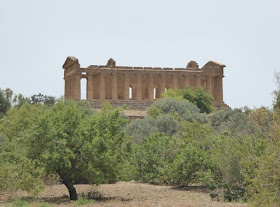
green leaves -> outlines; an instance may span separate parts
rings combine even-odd
[[[155,133],[143,140],[142,142],[135,146],[134,151],[134,155],[136,172],[135,179],[141,181],[153,183],[160,183],[164,182],[163,173],[170,160],[172,160],[172,143],[174,143],[170,138],[162,133]]]
[[[212,106],[214,102],[214,98],[209,94],[201,87],[195,87],[197,88],[190,87],[186,87],[186,88],[181,90],[179,89],[173,89],[175,90],[170,89],[162,95],[166,98],[169,97],[173,97],[178,99],[179,100],[185,99],[199,108],[201,113],[207,113],[207,114],[211,113],[214,109],[214,107]]]
[[[10,190],[23,189],[37,191],[41,190],[42,184],[41,177],[54,174],[58,174],[63,181],[68,184],[70,188],[75,183],[94,183],[115,182],[121,179],[128,179],[131,177],[130,172],[130,161],[128,158],[131,151],[131,139],[124,134],[123,128],[126,121],[120,111],[109,106],[105,106],[101,112],[93,112],[89,104],[83,102],[67,101],[65,102],[58,102],[52,106],[46,106],[39,104],[29,105],[25,104],[20,107],[15,107],[10,110],[7,116],[0,120],[0,165],[5,167],[0,168],[1,181],[0,189],[8,190],[9,182],[13,183],[14,189]]]
[[[0,119],[7,113],[11,106],[11,104],[13,92],[11,89],[8,88],[4,90],[0,89]]]
[[[24,136],[30,126],[36,118],[38,114],[40,114],[42,109],[41,106],[29,106],[27,105],[19,109],[17,108],[12,108],[2,120],[0,120],[0,184],[0,190],[15,191],[19,189],[30,191],[36,194],[42,189],[43,185],[41,178],[43,174],[42,168],[38,166],[36,162],[31,160],[27,158],[26,154],[27,148],[24,142]]]

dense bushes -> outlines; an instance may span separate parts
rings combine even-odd
[[[136,173],[135,174],[135,179],[139,181],[145,182],[156,183],[161,183],[165,180],[163,178],[165,169],[168,168],[168,164],[174,159],[173,156],[172,140],[169,137],[162,133],[154,133],[145,139],[134,147],[134,156]]]
[[[252,131],[252,126],[250,122],[249,121],[248,115],[240,109],[233,109],[235,110],[229,109],[225,109],[218,111],[215,113],[210,115],[210,122],[211,126],[217,130],[218,132],[229,131],[237,135],[240,135],[248,133]]]
[[[177,133],[180,128],[181,130],[183,121],[203,123],[207,123],[207,117],[205,113],[200,113],[198,108],[186,100],[179,100],[175,98],[165,98],[158,101],[153,104],[148,110],[148,116],[143,119],[135,120],[128,124],[126,132],[129,135],[133,136],[136,141],[142,140],[147,137],[153,133],[158,132],[162,132],[171,137]]]

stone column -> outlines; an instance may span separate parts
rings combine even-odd
[[[173,74],[173,89],[176,89],[178,86],[177,81],[178,83],[177,78],[177,74]]]
[[[74,98],[73,97],[72,92],[73,94],[72,90],[73,92],[73,85],[72,87],[73,82],[71,77],[68,77],[68,99]]]
[[[200,75],[197,75],[196,78],[196,87],[201,87],[202,86],[201,83],[201,79]]]
[[[202,86],[205,91],[207,90],[207,77],[205,76],[203,76]]]
[[[72,77],[70,77],[70,98],[73,99],[74,99],[74,78]]]
[[[92,100],[93,98],[93,78],[91,74],[88,74],[87,77],[87,100]]]
[[[136,99],[138,100],[142,100],[142,74],[141,73],[137,73],[137,94]]]
[[[71,96],[72,94],[71,98],[75,100],[76,100],[76,90],[77,92],[76,88],[76,84],[77,80],[76,82],[76,76],[75,75],[71,77],[71,81],[72,85],[71,84],[72,88],[71,86],[72,92],[72,93]]]
[[[67,92],[65,98],[68,99],[70,98],[71,90],[70,92],[71,87],[70,89],[71,85],[70,87],[70,80],[68,76],[66,80],[67,81],[66,84],[66,90]]]
[[[129,100],[129,75],[130,74],[126,73],[124,75],[124,100]]]
[[[75,80],[74,76],[71,76],[71,99],[75,99]]]
[[[71,96],[72,92],[72,88],[71,83],[72,85],[71,81],[71,77],[68,77],[68,99],[70,99],[72,95]]]
[[[153,76],[151,73],[149,76],[149,88],[148,86],[149,90],[149,93],[148,100],[153,100],[154,98],[154,87],[153,80]]]
[[[80,74],[76,74],[75,77],[75,98],[76,100],[80,100],[81,98],[81,89],[80,84],[81,86],[80,81],[81,77]]]
[[[161,77],[160,91],[161,97],[162,95],[165,91],[165,86],[166,88],[165,83],[165,74],[162,74]]]
[[[217,99],[216,101],[220,104],[224,103],[223,102],[223,87],[222,78],[224,77],[219,76],[219,78],[218,76],[216,80],[217,86]]]
[[[105,100],[105,80],[104,73],[102,72],[100,72],[100,94],[99,92],[100,96],[100,100]]]
[[[117,100],[118,99],[117,88],[117,73],[113,72],[112,77],[112,100]]]
[[[67,99],[68,99],[68,79],[66,78],[64,78],[65,82],[65,84],[64,88],[65,86],[64,91],[65,91],[64,94],[64,98]]]
[[[185,75],[185,79],[184,82],[185,80],[184,84],[185,88],[190,85],[189,80],[189,76]]]
[[[213,96],[213,80],[211,76],[207,76],[207,80],[206,85],[207,92]]]

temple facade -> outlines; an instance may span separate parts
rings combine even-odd
[[[178,88],[181,89],[185,88],[186,86],[195,87],[201,86],[215,98],[215,107],[227,107],[223,100],[223,80],[224,74],[223,70],[225,66],[224,64],[214,61],[209,61],[201,69],[195,61],[190,61],[185,68],[171,68],[149,67],[141,67],[117,66],[115,61],[111,58],[108,61],[106,65],[91,65],[86,68],[81,68],[78,59],[72,56],[68,57],[63,65],[65,85],[65,99],[81,100],[81,79],[84,78],[87,80],[86,89],[86,100],[90,101],[94,107],[100,107],[103,102],[107,101],[114,105],[122,105],[124,104],[132,106],[132,108],[145,108],[152,104],[157,99],[161,97],[165,90]]]

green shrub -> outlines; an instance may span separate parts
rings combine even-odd
[[[187,186],[191,183],[201,183],[206,184],[213,179],[213,173],[211,170],[208,154],[205,150],[202,150],[197,144],[191,143],[186,145],[184,149],[182,149],[176,154],[176,158],[174,160],[169,166],[169,171],[165,173],[168,175],[167,180],[168,184],[175,184],[180,185]]]
[[[140,141],[149,136],[153,133],[161,132],[164,133],[170,137],[172,137],[177,132],[180,127],[180,125],[178,121],[172,115],[168,114],[162,114],[153,119],[154,118],[146,117],[144,119],[140,119],[132,121],[127,127],[126,130],[127,134],[133,136],[135,141],[138,143]]]
[[[29,207],[30,206],[28,202],[27,202],[25,197],[20,198],[16,199],[12,202],[13,206],[14,207]]]
[[[188,100],[199,108],[202,113],[206,113],[208,114],[213,111],[214,107],[212,105],[214,102],[214,98],[201,87],[194,88],[188,87],[186,87],[183,91],[183,98]]]
[[[46,202],[44,202],[40,204],[40,207],[52,207],[52,205]]]
[[[205,126],[198,123],[192,123],[186,122],[177,138],[175,139],[176,143],[176,147],[175,156],[174,160],[170,164],[166,173],[167,182],[171,184],[185,185],[189,185],[191,183],[200,183],[207,184],[211,182],[215,179],[215,170],[212,165],[211,158],[212,149],[213,145],[213,130]]]
[[[211,114],[210,119],[210,123],[212,127],[218,130],[218,132],[230,131],[234,133],[236,135],[242,135],[253,132],[253,127],[250,122],[247,114],[241,110],[239,109],[235,109],[233,110],[228,108],[216,112],[216,113]]]
[[[198,107],[201,113],[206,113],[208,114],[213,111],[214,107],[212,105],[214,102],[214,98],[201,87],[194,87],[196,88],[191,87],[187,87],[184,89],[176,89],[174,90],[170,89],[166,91],[163,95],[163,97],[174,97],[180,100],[183,99],[187,100],[194,105]]]
[[[156,120],[152,118],[148,117],[143,118],[145,119],[137,119],[132,121],[127,125],[126,129],[126,133],[134,138],[135,142],[139,142],[145,138],[150,136],[153,133],[157,132],[156,123],[155,125]]]
[[[178,100],[178,99],[173,97],[173,98],[168,97],[157,101],[149,108],[148,109],[148,114],[153,117],[155,117],[158,113],[158,115],[163,114],[171,114],[173,115],[180,120],[186,120],[184,121],[194,122],[205,123],[207,122],[207,118],[206,114],[200,112],[199,108],[198,108],[187,100]],[[159,110],[155,111],[155,109],[156,108]]]
[[[75,205],[79,206],[84,205],[88,205],[93,204],[93,200],[83,198],[79,198],[75,203]]]
[[[242,202],[246,201],[245,196],[244,198],[245,192],[245,187],[239,184],[226,184],[222,187],[225,189],[223,193],[224,202],[225,201],[231,202],[234,201],[239,201],[237,202],[244,201]]]
[[[251,124],[253,127],[254,133],[262,137],[266,137],[273,124],[273,113],[269,109],[265,107],[260,107],[262,108],[255,109],[250,111],[249,116],[249,120]]]
[[[161,183],[163,174],[164,168],[168,166],[168,163],[173,160],[173,155],[174,149],[173,151],[172,145],[173,141],[169,137],[162,133],[155,133],[146,138],[141,142],[134,147],[134,160],[136,172],[135,176],[135,180],[152,183]]]
[[[243,170],[243,176],[245,177],[246,189],[246,196],[250,202],[255,206],[280,206],[280,196],[279,198],[280,190],[280,180],[279,176],[280,172],[280,162],[279,158],[280,156],[279,125],[278,130],[274,131],[270,136],[271,136],[267,146],[264,150],[259,156],[255,156],[254,159],[249,159],[244,162],[245,167],[247,167],[245,172]]]

